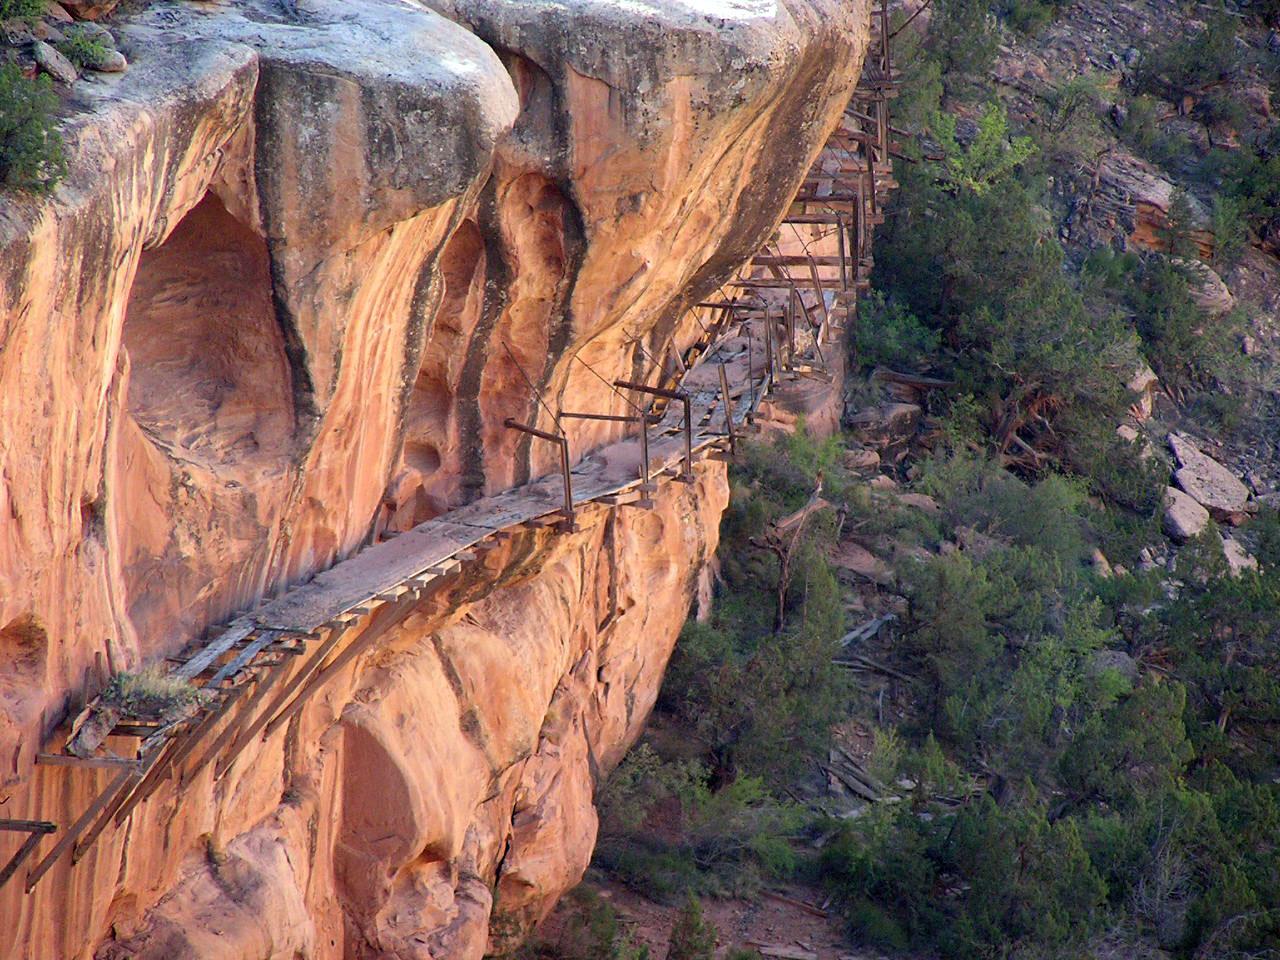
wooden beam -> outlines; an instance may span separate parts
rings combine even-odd
[[[54,754],[38,753],[36,757],[36,763],[40,765],[59,766],[71,766],[89,768],[119,768],[123,767],[135,769],[140,766],[141,761],[135,758],[131,759],[112,755],[106,756],[92,756],[83,758],[67,754]]]
[[[25,885],[25,891],[29,894],[39,881],[57,861],[74,843],[84,829],[117,795],[125,787],[126,783],[134,774],[130,769],[121,769],[94,801],[67,830],[52,849],[46,855],[28,874]]]

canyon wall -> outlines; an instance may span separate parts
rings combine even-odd
[[[110,675],[174,655],[218,623],[389,534],[548,471],[553,451],[502,425],[507,417],[547,426],[552,408],[622,413],[613,377],[652,378],[667,347],[696,337],[688,307],[712,292],[767,238],[842,110],[862,66],[867,7],[830,0],[634,3],[440,2],[435,10],[405,2],[242,2],[141,8],[115,27],[132,66],[127,74],[77,86],[65,106],[69,177],[49,198],[6,196],[0,209],[0,807],[5,817],[74,821],[107,774],[33,763]],[[705,464],[692,486],[664,485],[652,513],[593,509],[574,534],[525,533],[486,557],[484,569],[436,596],[334,682],[286,728],[245,752],[225,777],[166,784],[73,866],[67,857],[27,896],[19,877],[0,891],[0,957],[473,957],[510,948],[584,870],[594,839],[593,785],[638,734],[714,543],[727,492],[722,465]],[[569,428],[575,458],[618,437],[619,425],[585,421]]]

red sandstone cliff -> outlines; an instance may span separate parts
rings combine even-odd
[[[77,91],[66,130],[72,173],[51,199],[6,198],[0,206],[0,788],[4,816],[72,821],[102,785],[103,773],[34,766],[34,756],[109,674],[173,655],[215,623],[351,554],[374,538],[548,471],[551,457],[502,421],[547,422],[525,376],[556,406],[622,412],[601,377],[643,376],[666,341],[694,338],[687,312],[765,240],[845,104],[862,62],[867,10],[833,0],[714,3],[438,3],[440,14],[405,2],[307,0],[291,18],[272,3],[162,6],[137,13],[119,30],[133,65],[129,74]],[[15,882],[0,890],[0,957],[472,957],[511,946],[583,872],[594,841],[593,785],[637,735],[715,539],[727,493],[722,467],[709,464],[691,487],[663,487],[653,513],[588,512],[574,535],[526,534],[486,557],[484,572],[432,602],[346,671],[286,728],[245,753],[224,778],[165,785],[76,865],[62,861],[29,896]],[[571,427],[574,457],[617,436],[610,424]]]

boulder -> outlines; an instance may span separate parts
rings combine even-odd
[[[1194,537],[1203,531],[1209,523],[1210,517],[1208,511],[1189,495],[1181,490],[1169,486],[1166,491],[1163,525],[1166,534],[1177,542],[1184,542]]]
[[[1105,672],[1115,672],[1131,682],[1136,681],[1139,675],[1139,668],[1137,662],[1128,654],[1123,651],[1110,649],[1103,649],[1095,652],[1090,659],[1088,671],[1093,676],[1097,676]]]
[[[857,471],[874,470],[880,466],[880,457],[878,452],[867,448],[855,448],[846,451],[843,457],[843,464],[846,469]]]
[[[889,566],[864,547],[852,540],[840,543],[830,556],[831,563],[839,570],[844,570],[856,576],[870,580],[881,585],[890,585],[893,581],[893,575]]]
[[[1114,571],[1109,561],[1099,548],[1094,548],[1089,558],[1089,565],[1098,576],[1104,578],[1110,578],[1114,575]]]
[[[1224,466],[1201,452],[1187,435],[1171,433],[1167,439],[1179,466],[1174,475],[1174,483],[1208,510],[1215,519],[1235,524],[1243,519],[1250,493],[1243,482]]]
[[[1131,415],[1138,421],[1144,421],[1150,418],[1154,409],[1154,396],[1155,390],[1159,383],[1158,377],[1145,361],[1141,361],[1126,384],[1128,390],[1138,396],[1130,408]]]
[[[1223,552],[1232,576],[1239,576],[1246,570],[1255,570],[1259,567],[1255,557],[1249,553],[1239,541],[1232,538],[1223,538]]]
[[[1221,277],[1210,267],[1202,261],[1182,258],[1173,258],[1173,262],[1182,268],[1188,275],[1188,295],[1202,309],[1211,316],[1220,316],[1235,307],[1235,298]]]
[[[61,0],[61,6],[77,20],[97,20],[110,14],[118,4],[119,0]]]
[[[74,65],[66,57],[45,41],[38,40],[33,43],[32,51],[36,62],[44,72],[61,82],[71,85],[77,78],[78,74]]]
[[[853,414],[849,419],[849,424],[865,441],[874,445],[883,446],[908,439],[915,431],[922,415],[922,408],[916,404],[900,402],[888,402],[865,408]]]
[[[119,73],[125,71],[128,65],[126,58],[117,50],[111,47],[99,47],[89,53],[84,63],[85,68],[100,72],[111,73]]]
[[[899,494],[897,498],[902,505],[914,508],[930,514],[937,514],[942,509],[934,498],[925,494],[908,492]]]

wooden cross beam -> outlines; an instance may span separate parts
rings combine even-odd
[[[33,853],[40,841],[45,835],[56,831],[56,824],[48,821],[37,821],[13,819],[0,819],[0,830],[27,832],[28,836],[19,848],[0,870],[0,888],[3,888],[25,860]]]

